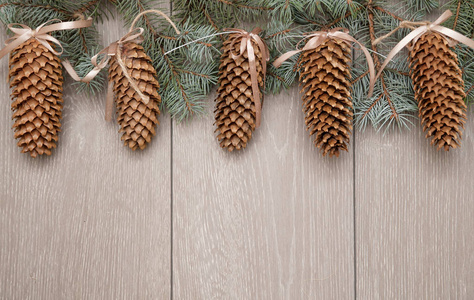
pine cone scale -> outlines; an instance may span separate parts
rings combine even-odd
[[[156,78],[156,72],[149,57],[141,46],[135,43],[130,42],[122,45],[122,59],[129,72],[130,77],[135,80],[140,91],[145,95],[149,97],[149,101],[146,105],[139,95],[134,89],[115,58],[111,60],[109,72],[109,80],[114,83],[114,92],[116,97],[117,121],[121,127],[119,131],[122,135],[121,139],[125,145],[133,150],[146,148],[147,144],[151,142],[151,137],[155,135],[156,131],[156,127],[159,123],[157,116],[160,114],[159,106],[161,102],[161,98],[158,92],[159,88],[159,84]]]
[[[449,46],[447,40],[438,33],[431,32],[423,35],[418,40],[412,47],[409,55],[411,71],[411,76],[419,109],[419,115],[427,138],[432,137],[431,144],[447,151],[451,148],[456,148],[460,146],[460,142],[466,118],[466,106],[463,99],[465,98],[464,87],[464,83],[462,79],[462,73],[458,65],[458,61],[455,53]]]
[[[219,69],[219,86],[217,92],[218,94],[214,112],[217,137],[221,147],[231,151],[244,149],[251,138],[256,125],[256,116],[255,103],[253,98],[252,81],[250,74],[250,66],[248,58],[248,53],[244,52],[240,57],[233,57],[231,53],[239,53],[239,47],[242,37],[238,34],[230,34],[228,39],[224,41],[222,54]],[[263,77],[262,54],[256,43],[252,41],[254,47],[256,59],[257,81],[261,89],[263,86]],[[233,48],[230,47],[234,41]]]
[[[350,55],[350,46],[344,41],[337,39],[328,39],[315,49],[307,50],[302,52],[298,64],[300,72],[300,81],[302,85],[303,103],[303,110],[305,114],[305,124],[310,135],[314,136],[314,145],[320,149],[323,155],[335,156],[339,156],[341,150],[347,151],[352,127],[352,107],[351,94],[350,71],[349,64],[351,60]]]
[[[22,153],[29,153],[33,158],[43,154],[50,155],[52,148],[56,148],[56,144],[61,125],[60,123],[62,107],[62,88],[63,80],[61,64],[59,58],[35,39],[31,38],[16,48],[10,56],[9,67],[9,73],[12,101],[14,137],[18,140],[17,145],[22,148]]]

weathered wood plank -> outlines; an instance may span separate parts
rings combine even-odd
[[[170,294],[170,195],[171,191],[170,172],[171,151],[170,146],[170,119],[162,116],[157,135],[149,148],[142,152],[133,152],[123,146],[116,123],[105,123],[104,118],[104,93],[94,97],[76,94],[70,82],[66,83],[63,129],[57,149],[51,157],[34,159],[21,153],[13,137],[8,87],[6,83],[7,59],[2,59],[0,71],[0,94],[3,101],[0,107],[0,141],[3,146],[0,156],[0,281],[0,299],[168,299]],[[104,45],[115,40],[128,31],[120,22],[111,20],[102,27]],[[3,30],[0,35],[4,39],[6,35]]]
[[[194,119],[191,124],[173,125],[173,249],[174,294],[176,299],[348,299],[354,296],[353,227],[353,163],[352,150],[338,158],[322,158],[305,131],[300,96],[295,88],[290,93],[266,97],[261,128],[257,130],[248,148],[240,153],[228,153],[220,148],[214,134],[212,100],[209,101],[208,115],[202,119]]]
[[[410,132],[393,132],[386,135],[377,134],[370,130],[363,134],[357,134],[356,153],[356,198],[357,294],[359,299],[474,299],[474,220],[471,216],[474,212],[474,187],[472,179],[474,175],[474,133],[471,112],[464,134],[462,148],[446,153],[442,151],[438,152],[425,138],[419,125]]]

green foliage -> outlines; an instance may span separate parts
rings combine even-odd
[[[214,29],[210,26],[199,26],[187,22],[179,25],[182,34],[173,39],[167,38],[175,33],[170,29],[164,32],[164,35],[158,36],[156,40],[160,46],[162,53],[173,51],[165,55],[161,55],[155,62],[159,77],[160,84],[162,85],[162,96],[164,103],[168,108],[171,114],[179,121],[183,120],[197,113],[198,114],[204,111],[205,101],[211,88],[217,83],[217,75],[219,51],[216,49],[220,41],[216,38],[204,38],[201,43],[193,43],[188,46],[173,50],[180,46],[215,33]]]
[[[366,60],[360,55],[354,63],[352,70],[352,76],[355,83],[353,86],[353,93],[355,109],[355,125],[361,129],[365,129],[369,124],[378,129],[388,129],[394,125],[401,127],[407,127],[413,123],[413,119],[417,110],[417,105],[414,98],[411,79],[407,76],[408,72],[408,66],[405,59],[398,59],[390,64],[383,72],[382,79],[377,81],[374,89],[374,93],[371,98],[367,98],[369,83],[369,77],[366,73]]]
[[[387,34],[397,27],[402,20],[420,20],[429,7],[433,6],[433,1],[405,1],[393,8],[387,1],[360,1],[320,1],[318,11],[308,9],[309,4],[299,9],[295,7],[295,21],[305,25],[305,29],[309,32],[340,27],[348,29],[350,34],[360,41],[371,53],[377,69],[381,66],[385,56],[388,52],[408,31],[400,30],[395,34],[378,45],[371,45],[375,38]],[[353,88],[352,96],[354,105],[355,125],[363,130],[369,124],[377,128],[388,128],[394,125],[401,127],[408,127],[412,122],[413,115],[417,108],[412,89],[406,87],[411,87],[411,82],[408,76],[408,68],[405,57],[398,58],[389,64],[376,84],[373,96],[368,99],[369,83],[369,75],[367,62],[358,45],[354,45],[354,59],[352,68]]]
[[[160,94],[162,98],[162,109],[167,108],[170,113],[178,122],[203,112],[205,105],[204,101],[211,89],[217,82],[217,73],[220,39],[216,37],[206,37],[217,32],[209,25],[202,26],[188,21],[184,21],[177,24],[181,34],[177,34],[168,22],[162,17],[153,13],[148,13],[139,19],[136,26],[145,29],[143,46],[151,58],[156,69],[160,86]],[[133,20],[139,13],[154,8],[159,9],[166,13],[163,9],[158,7],[157,1],[132,0],[118,0],[114,2],[120,14],[126,21],[127,25],[131,24]],[[199,39],[199,42],[183,45]]]
[[[285,1],[277,0],[249,0],[237,1],[215,0],[210,1],[200,0],[172,0],[176,18],[180,22],[180,26],[194,24],[196,38],[205,34],[204,29],[211,30],[206,34],[216,34],[225,33],[224,28],[238,27],[243,23],[253,22],[265,29],[261,36],[267,44],[272,58],[274,59],[283,53],[293,49],[300,37],[301,31],[293,26],[293,14],[294,6],[298,7],[301,1],[291,0]],[[206,41],[212,44],[212,56],[205,56],[204,63],[202,58],[204,56],[196,51],[193,46],[185,47],[186,51],[179,55],[186,57],[188,68],[194,68],[198,70],[203,67],[207,67],[205,74],[211,76],[206,79],[206,83],[217,84],[218,62],[223,41],[227,35],[216,35]],[[271,60],[267,64],[267,71],[265,93],[278,93],[284,88],[288,88],[295,80],[296,74],[292,68],[296,60],[292,59],[279,68],[274,68]],[[182,105],[172,105],[177,108],[182,109]],[[246,29],[251,31],[251,25],[247,25]],[[178,103],[184,104],[186,102],[181,99]],[[193,81],[191,86],[198,86]],[[173,93],[176,98],[180,93]],[[198,97],[200,101],[206,97]],[[198,57],[198,61],[191,58]],[[201,51],[206,49],[201,47]],[[178,61],[178,57],[173,60]],[[192,76],[187,79],[192,80]],[[305,1],[309,3],[314,1]]]
[[[455,30],[472,39],[474,38],[474,2],[471,0],[453,0],[448,2],[445,6],[446,9],[450,9],[453,13],[453,16],[446,22],[442,25]],[[460,45],[455,49],[459,59],[460,66],[463,72],[463,77],[465,84],[467,95],[466,101],[470,104],[474,102],[474,50],[463,45]]]
[[[287,89],[297,80],[297,72],[295,72],[295,67],[297,59],[297,56],[293,57],[284,63],[279,68],[275,68],[272,64],[274,60],[287,51],[294,50],[297,43],[302,39],[302,27],[293,27],[289,24],[273,21],[273,24],[264,33],[264,39],[270,51],[270,60],[267,64],[267,71],[265,92],[275,94],[279,93],[283,89]]]
[[[77,59],[74,67],[79,77],[83,78],[95,67],[91,63],[91,58],[101,50],[98,46],[93,47],[90,51]],[[85,93],[91,95],[98,93],[103,90],[104,86],[106,86],[105,81],[106,78],[103,73],[98,73],[100,74],[93,79],[90,83],[76,82],[72,84],[76,86],[78,92]]]
[[[176,16],[184,22],[188,21],[195,24],[208,25],[212,26],[215,30],[221,30],[224,28],[232,27],[242,22],[254,21],[265,13],[271,10],[271,8],[267,0],[242,0],[238,1],[220,0],[172,0],[174,11],[177,11]]]
[[[257,17],[268,20],[265,26],[264,38],[268,45],[273,59],[290,50],[295,49],[303,37],[303,33],[339,27],[345,28],[371,51],[378,70],[388,52],[405,36],[409,33],[410,29],[401,29],[377,45],[371,45],[376,38],[387,34],[399,26],[402,20],[421,21],[425,19],[427,14],[439,7],[438,0],[404,0],[393,5],[393,1],[375,0],[322,0],[318,1],[306,0],[292,0],[230,1],[219,0],[207,1],[191,0],[193,1],[175,0],[173,2],[181,19],[198,24],[207,24],[218,30],[244,22],[252,21]],[[367,98],[369,79],[367,63],[358,46],[354,45],[353,80],[353,96],[356,126],[363,129],[369,124],[377,128],[389,128],[393,125],[400,127],[409,127],[416,116],[417,108],[413,93],[405,51],[398,55],[389,64],[376,84],[373,97]],[[268,67],[266,93],[276,93],[292,84],[298,76],[297,67],[298,56],[296,54],[277,69],[269,63]],[[474,14],[472,0],[449,2],[450,7],[458,7],[457,30],[465,34],[474,35],[473,22]],[[472,51],[464,47],[458,47],[467,89],[471,98],[474,93],[472,88]],[[248,9],[241,9],[244,5]]]
[[[403,0],[406,4],[408,12],[409,11],[413,11],[422,13],[423,15],[430,12],[435,9],[439,7],[439,2],[436,0]]]
[[[474,2],[471,0],[450,0],[443,8],[448,9],[453,12],[453,16],[446,22],[442,25],[459,32],[462,34],[472,38],[474,38]]]
[[[283,53],[295,49],[305,33],[339,27],[347,28],[351,34],[369,49],[378,70],[388,52],[411,30],[403,28],[377,45],[373,45],[373,41],[397,28],[402,20],[420,21],[425,19],[427,14],[438,8],[438,0],[404,0],[396,4],[388,0],[203,0],[172,0],[173,16],[181,33],[177,34],[162,17],[151,13],[141,17],[136,26],[145,28],[143,46],[152,59],[160,82],[163,108],[167,108],[171,115],[180,121],[203,112],[207,96],[218,80],[218,66],[223,41],[226,37],[224,28],[239,27],[249,30],[258,25],[265,30],[260,34],[269,47],[271,60],[267,65],[266,94],[277,93],[293,84],[299,76],[297,68],[298,55],[291,57],[277,69],[271,63]],[[389,63],[376,84],[373,97],[367,98],[369,79],[367,62],[358,45],[354,45],[354,58],[352,71],[355,124],[359,129],[371,125],[377,128],[408,127],[412,124],[417,112],[405,52],[400,53]],[[0,0],[0,20],[5,24],[16,22],[35,27],[48,20],[56,18],[65,21],[76,20],[79,13],[98,18],[107,17],[106,2],[112,2],[129,27],[136,15],[146,10],[165,6],[156,1],[148,0],[82,0],[72,1],[32,0],[16,1]],[[53,33],[62,42],[65,50],[63,56],[71,59],[80,76],[92,69],[89,58],[99,51],[97,33],[94,28],[87,28]],[[443,26],[448,26],[470,37],[474,37],[474,6],[471,0],[449,0],[445,7],[450,9],[456,14]],[[474,50],[460,45],[456,47],[468,94],[467,101],[474,101]],[[79,84],[79,89],[93,92],[102,89],[104,80],[103,75],[88,85]],[[304,46],[304,41],[298,47]]]
[[[104,12],[100,8],[100,0],[68,0],[62,1],[26,0],[20,1],[0,0],[0,20],[6,25],[12,23],[19,23],[27,25],[33,29],[50,20],[57,19],[64,21],[71,21],[78,20],[81,14],[86,18],[90,16],[95,17],[101,16]],[[68,58],[80,75],[93,68],[93,66],[87,58],[95,54],[98,48],[99,41],[97,30],[93,26],[88,28],[59,31],[51,33],[54,37],[61,41],[64,51],[60,58]],[[79,89],[88,91],[92,93],[99,90],[104,80],[103,76],[99,76],[90,84],[80,84]]]
[[[458,57],[461,69],[463,72],[463,79],[465,83],[465,90],[467,95],[466,100],[467,103],[470,104],[474,103],[474,49],[469,48],[464,45],[459,45],[456,50]]]

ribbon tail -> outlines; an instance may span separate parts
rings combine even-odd
[[[64,67],[67,72],[71,77],[72,78],[76,81],[82,81],[82,77],[81,79],[79,76],[75,70],[72,66],[72,64],[68,61],[70,60],[65,59],[62,63]]]
[[[446,36],[464,44],[474,49],[474,40],[471,39],[461,34],[460,33],[445,27],[441,26],[435,26],[431,28],[433,29],[432,30],[436,31]]]
[[[240,45],[240,54],[244,53],[247,46],[250,47],[252,47],[250,40],[248,37],[244,37],[243,39],[242,37],[242,41]]]
[[[414,39],[421,35],[427,31],[427,27],[425,25],[414,30],[404,38],[390,51],[375,78],[378,79],[382,73],[383,70],[386,66],[393,58],[393,57],[412,41]]]
[[[7,54],[13,50],[24,42],[30,39],[31,37],[30,35],[24,34],[15,40],[10,43],[0,51],[0,58],[2,58]]]
[[[114,93],[113,89],[114,87],[114,83],[113,81],[109,81],[108,86],[106,99],[105,118],[106,121],[109,122],[112,120],[113,112],[114,97]]]
[[[448,9],[436,20],[431,24],[438,25],[444,22],[450,18],[453,14],[449,9]]]
[[[85,20],[81,20],[65,22],[56,23],[51,25],[47,25],[41,28],[40,32],[44,33],[49,32],[60,30],[64,30],[75,29],[90,27],[92,25],[93,21],[91,17],[89,17],[89,18]]]
[[[263,65],[263,73],[266,74],[266,63],[269,59],[269,51],[267,46],[266,48],[266,46],[259,36],[255,35],[254,34],[253,38],[256,43],[257,43],[258,47],[260,50],[262,55]]]
[[[80,77],[72,66],[72,65],[67,59],[62,62],[62,63],[65,69],[72,79],[78,82],[90,83],[95,77],[99,74],[103,67],[100,67],[96,66],[88,73],[82,78]]]
[[[368,94],[368,98],[371,98],[373,94],[374,89],[376,80],[375,67],[372,57],[365,46],[364,47],[361,43],[354,39],[354,40],[361,48],[366,57],[369,70],[370,78],[370,82]]]
[[[63,47],[60,42],[60,41],[53,37],[48,35],[43,35],[45,36],[36,36],[35,38],[45,47],[54,54],[58,56],[60,56],[63,52],[64,51]],[[59,46],[61,50],[59,52],[54,49],[50,44],[48,41],[50,41],[55,44]]]
[[[250,72],[252,87],[253,96],[255,104],[256,120],[256,128],[260,127],[261,121],[261,112],[262,106],[261,108],[260,92],[258,84],[258,76],[256,68],[256,59],[253,47],[250,40],[246,41],[248,42],[247,48],[249,60]]]
[[[327,38],[327,33],[318,32],[313,34],[309,35],[300,41],[297,45],[297,50],[290,51],[282,55],[273,62],[273,64],[276,68],[280,67],[282,63],[294,55],[306,50],[316,49],[316,48],[324,42]],[[309,38],[308,42],[306,44],[302,49],[298,49],[299,44]]]
[[[315,49],[321,45],[328,37],[328,34],[324,32],[311,36],[311,37],[303,48],[303,50],[306,50]]]
[[[287,60],[294,55],[298,54],[299,53],[303,51],[301,50],[292,50],[294,51],[290,51],[282,55],[273,62],[273,66],[277,68],[279,68],[282,64],[283,62]]]
[[[259,27],[255,27],[251,32],[251,34],[257,35],[261,32],[264,31]]]

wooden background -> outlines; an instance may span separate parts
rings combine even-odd
[[[473,113],[469,113],[462,148],[448,153],[436,151],[424,137],[419,126],[404,132],[392,131],[383,135],[372,130],[355,132],[349,152],[337,158],[322,158],[305,130],[299,95],[296,88],[277,96],[266,96],[262,123],[246,151],[230,154],[220,149],[213,133],[213,96],[209,96],[207,116],[184,124],[178,124],[162,115],[158,135],[144,152],[132,152],[121,145],[116,124],[104,122],[104,94],[93,97],[78,95],[70,85],[66,88],[63,127],[58,148],[51,157],[32,159],[20,153],[13,138],[8,88],[6,83],[7,59],[0,61],[0,96],[4,100],[0,110],[0,299],[363,299],[474,299],[474,138]],[[104,45],[114,41],[127,31],[110,19],[102,27]]]

